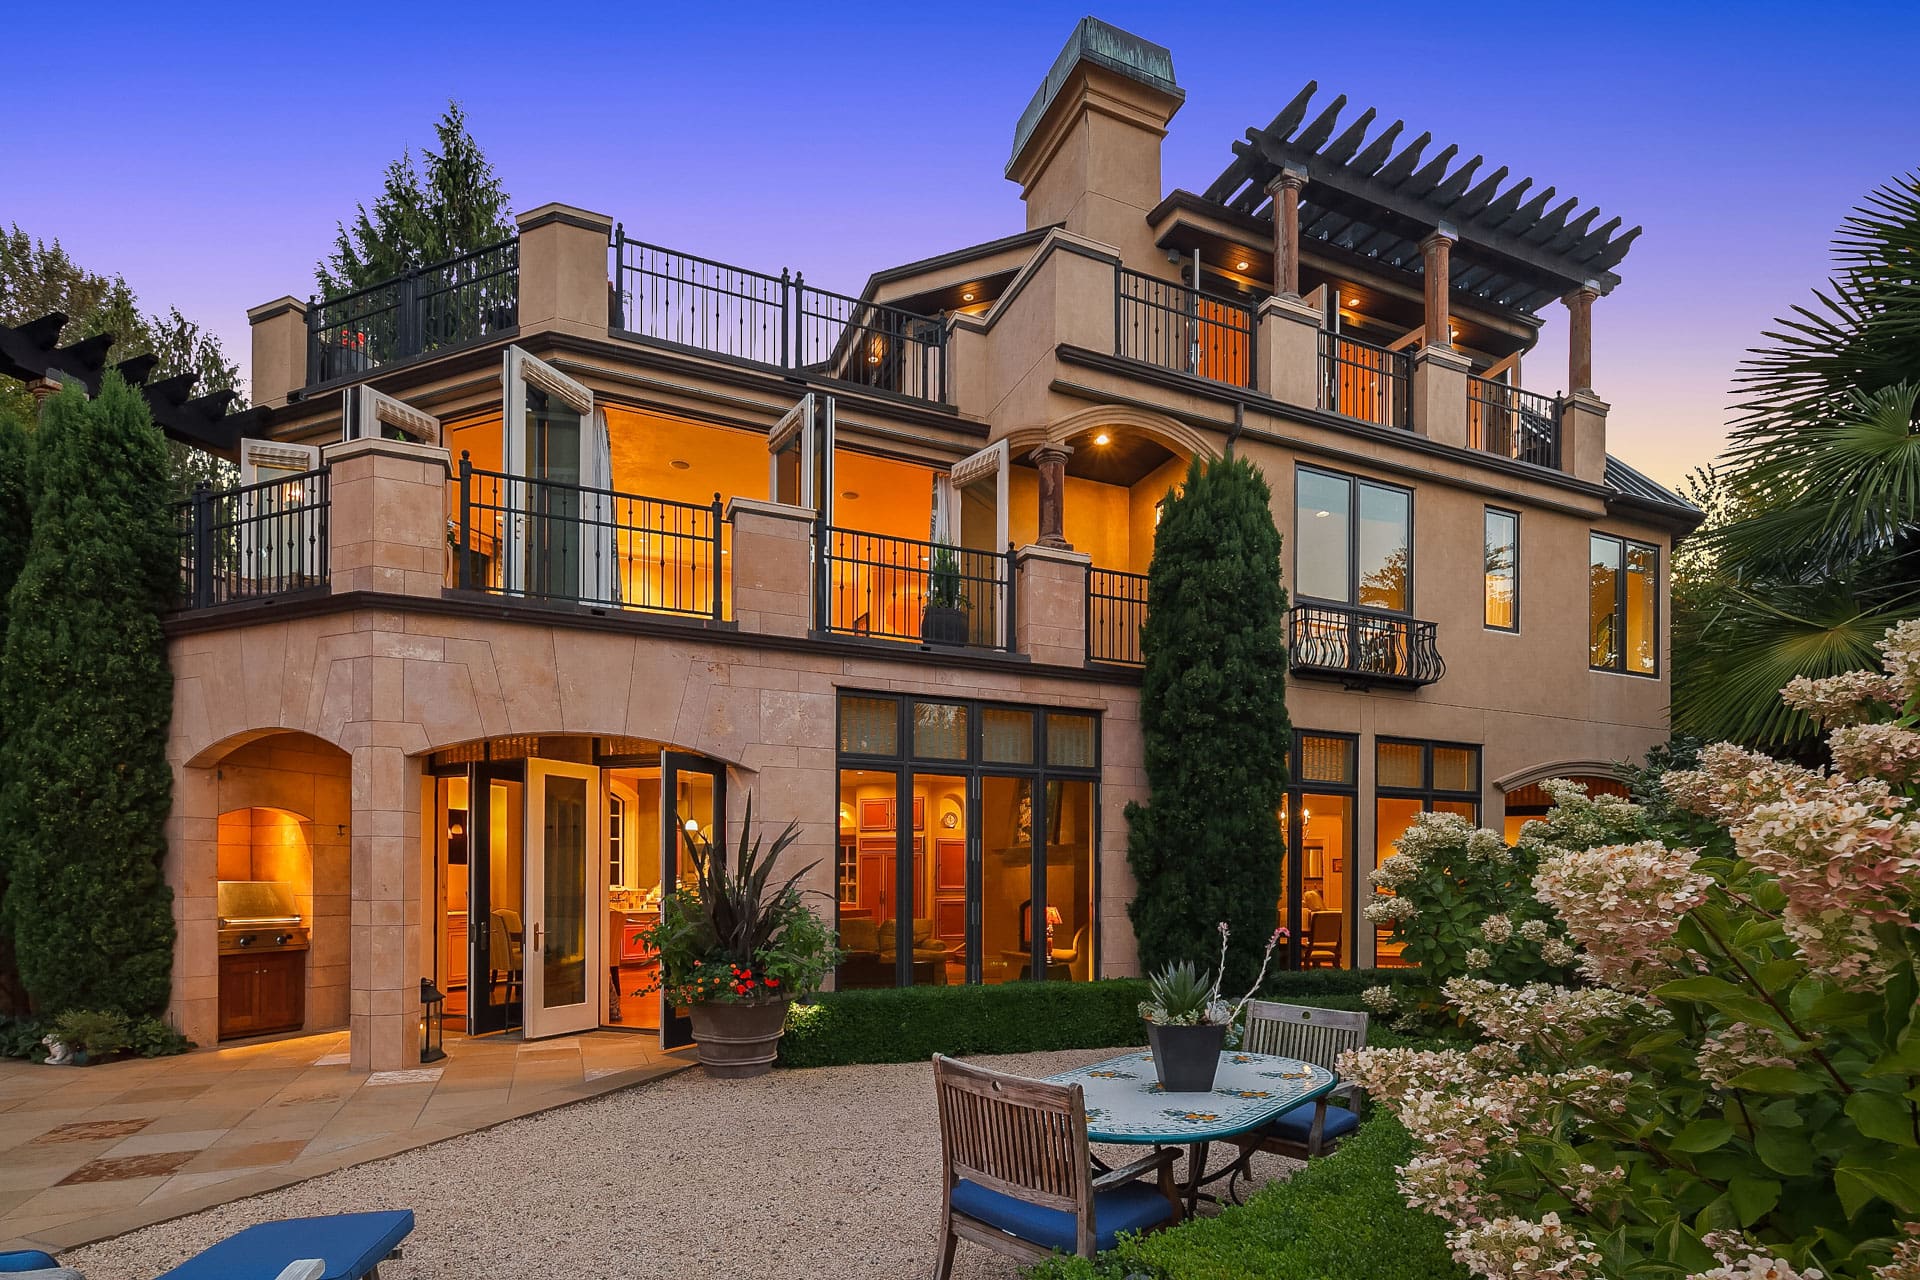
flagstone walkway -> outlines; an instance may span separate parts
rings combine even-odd
[[[179,1057],[67,1069],[0,1059],[0,1247],[60,1250],[683,1070],[692,1060],[688,1053],[660,1053],[652,1036],[612,1031],[548,1041],[449,1038],[446,1061],[414,1070],[358,1075],[348,1071],[344,1031],[192,1053]]]

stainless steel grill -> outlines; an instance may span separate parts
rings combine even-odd
[[[310,945],[310,933],[297,909],[291,885],[276,881],[221,881],[217,883],[218,951],[224,952],[306,951]]]

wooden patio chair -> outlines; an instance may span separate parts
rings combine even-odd
[[[943,1162],[943,1206],[936,1280],[950,1277],[956,1244],[961,1237],[1032,1264],[1058,1251],[1090,1258],[1099,1250],[1113,1248],[1118,1233],[1147,1231],[1179,1221],[1181,1205],[1172,1170],[1178,1151],[1164,1148],[1121,1168],[1095,1176],[1089,1146],[1082,1086],[1053,1084],[975,1067],[938,1055],[933,1058]],[[1157,1174],[1156,1183],[1139,1180],[1148,1172]]]
[[[1368,1014],[1264,1001],[1248,1002],[1242,1047],[1245,1051],[1294,1058],[1334,1071],[1340,1054],[1365,1046]],[[1342,1083],[1321,1099],[1290,1109],[1261,1129],[1234,1141],[1240,1146],[1242,1171],[1255,1151],[1265,1151],[1305,1160],[1332,1150],[1342,1138],[1358,1127],[1362,1094],[1352,1083]],[[1340,1100],[1345,1106],[1328,1107],[1328,1099]]]

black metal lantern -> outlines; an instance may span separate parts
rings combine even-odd
[[[423,978],[421,982],[420,995],[422,1006],[422,1036],[420,1062],[427,1063],[441,1060],[447,1057],[443,1047],[445,1010],[444,1005],[445,997],[429,979]]]

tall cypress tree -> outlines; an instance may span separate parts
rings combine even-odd
[[[141,397],[110,371],[95,400],[70,386],[49,400],[35,434],[31,470],[34,498],[29,549],[11,595],[1,674],[8,723],[0,751],[0,841],[10,850],[6,910],[22,978],[37,1012],[83,1007],[152,1015],[164,1007],[169,991],[174,929],[162,868],[172,780],[165,749],[171,706],[171,679],[159,616],[175,583],[176,547],[169,517],[167,451]]]
[[[1224,920],[1234,932],[1225,984],[1242,988],[1253,981],[1265,941],[1275,927],[1284,843],[1278,817],[1285,795],[1290,726],[1285,706],[1283,620],[1287,597],[1280,580],[1280,544],[1265,480],[1247,461],[1229,456],[1208,466],[1194,459],[1182,490],[1164,506],[1149,574],[1141,712],[1149,800],[1128,805],[1129,860],[1138,888],[1129,909],[1144,966],[1150,970],[1184,959],[1211,968],[1218,954],[1217,924]]]
[[[6,631],[6,599],[18,577],[27,553],[31,526],[31,490],[29,480],[29,449],[32,441],[23,423],[0,404],[0,639]],[[15,1015],[26,1013],[27,997],[19,978],[11,932],[6,923],[4,910],[0,910],[0,1014]],[[4,903],[9,875],[9,843],[0,839],[0,904]],[[9,737],[10,725],[4,697],[0,695],[0,744]]]

